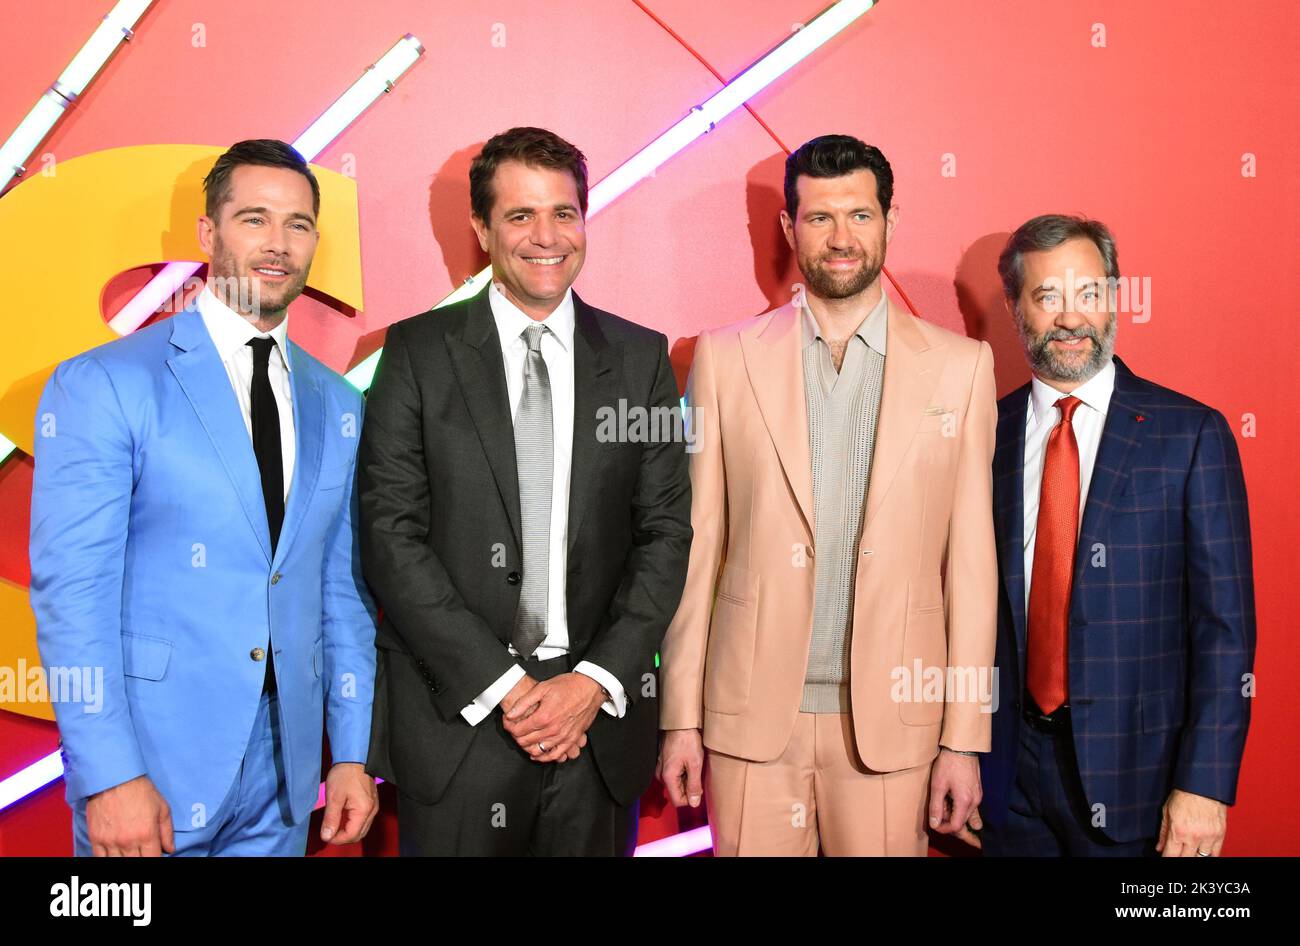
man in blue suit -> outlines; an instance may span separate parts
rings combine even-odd
[[[350,385],[287,338],[286,308],[304,287],[318,239],[319,187],[306,162],[283,141],[240,141],[220,157],[205,180],[206,212],[199,220],[199,242],[211,258],[208,283],[189,307],[173,317],[62,363],[47,384],[38,410],[31,529],[31,599],[46,670],[67,666],[103,668],[102,706],[55,703],[78,855],[302,855],[320,786],[323,718],[332,750],[321,839],[338,845],[363,837],[378,807],[374,783],[365,773],[374,675],[374,615],[357,560],[354,461],[364,401]]]
[[[1250,533],[1243,473],[1232,430],[1220,412],[1133,374],[1113,353],[1119,271],[1114,241],[1104,224],[1080,218],[1051,215],[1032,218],[1013,234],[998,262],[1005,295],[1034,377],[1000,402],[994,468],[994,505],[1001,583],[997,653],[1002,699],[994,720],[992,750],[983,760],[983,848],[986,855],[1219,856],[1235,791],[1250,716],[1255,629]]]

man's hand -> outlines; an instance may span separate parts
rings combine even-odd
[[[374,779],[366,773],[361,763],[337,763],[332,766],[326,778],[326,803],[320,836],[322,841],[335,845],[340,845],[358,841],[366,835],[378,811],[378,798]]]
[[[1220,856],[1226,832],[1227,806],[1218,800],[1173,788],[1163,808],[1162,821],[1156,850],[1166,857]]]
[[[606,697],[605,690],[592,678],[580,673],[568,672],[536,684],[518,699],[505,714],[504,727],[536,762],[564,761],[578,757],[578,750],[586,745],[586,734]]]
[[[174,852],[174,833],[169,806],[148,777],[143,775],[91,796],[86,805],[87,829],[94,857],[154,856]]]
[[[977,848],[982,846],[975,832],[983,828],[978,809],[982,796],[978,757],[953,752],[941,747],[939,754],[932,765],[930,786],[929,827],[940,833],[952,833],[961,840]]]
[[[537,681],[525,674],[515,685],[511,690],[501,701],[499,705],[504,715],[508,715],[510,711],[517,702],[521,698],[536,685]],[[577,758],[580,754],[580,749],[587,744],[585,733],[573,748],[568,752],[564,758],[557,760],[561,762]]]
[[[518,701],[522,697],[536,685],[537,681],[525,674],[502,699],[499,705],[504,715],[508,715],[510,711]]]
[[[698,807],[703,796],[702,773],[704,758],[702,735],[699,729],[668,730],[664,736],[659,756],[656,774],[666,788],[670,802],[677,807]]]

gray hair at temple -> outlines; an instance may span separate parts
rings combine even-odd
[[[1006,297],[1017,312],[1024,279],[1023,255],[1027,252],[1050,250],[1071,239],[1083,237],[1092,241],[1100,253],[1107,278],[1112,287],[1120,274],[1115,242],[1108,228],[1101,222],[1078,216],[1048,214],[1035,217],[1021,225],[1010,237],[998,260],[998,270]]]

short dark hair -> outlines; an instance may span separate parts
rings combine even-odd
[[[1116,245],[1110,231],[1103,223],[1080,216],[1047,214],[1034,217],[1020,226],[1010,237],[998,260],[998,270],[1006,297],[1010,302],[1018,304],[1024,281],[1024,253],[1052,249],[1071,239],[1083,237],[1091,240],[1097,248],[1102,258],[1107,279],[1115,279],[1120,275]]]
[[[549,130],[535,127],[522,126],[509,129],[490,138],[470,166],[470,196],[473,215],[488,225],[494,201],[492,182],[497,168],[502,162],[515,161],[529,166],[569,172],[576,183],[581,213],[585,219],[588,203],[588,183],[585,156],[578,148]]]
[[[318,181],[302,155],[288,143],[274,139],[253,139],[237,142],[219,157],[203,181],[206,199],[205,214],[216,221],[222,203],[231,200],[231,175],[236,166],[251,165],[283,168],[295,171],[306,177],[311,187],[313,199],[313,217],[319,217],[320,191]]]
[[[880,150],[852,136],[832,134],[817,137],[805,143],[787,157],[785,168],[784,190],[787,214],[794,218],[798,208],[797,177],[802,176],[821,178],[841,177],[862,169],[870,170],[875,177],[878,198],[882,211],[888,211],[892,203],[894,181],[891,166]]]

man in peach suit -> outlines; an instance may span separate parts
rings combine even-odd
[[[706,795],[716,854],[732,855],[925,855],[927,825],[978,844],[979,753],[989,750],[997,576],[991,497],[991,462],[997,416],[990,346],[912,317],[884,296],[879,278],[898,217],[890,165],[879,151],[852,137],[829,134],[804,144],[787,160],[782,225],[807,284],[791,304],[759,317],[700,334],[687,391],[696,449],[691,463],[693,541],[685,593],[662,647],[660,775],[674,804],[697,806]]]

